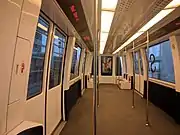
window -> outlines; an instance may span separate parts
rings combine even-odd
[[[122,76],[122,62],[121,64],[122,57],[121,56],[117,56],[116,61],[116,76]]]
[[[94,75],[94,58],[93,56],[92,62],[91,75]],[[97,75],[99,75],[99,60],[100,56],[98,57],[97,55]]]
[[[149,77],[173,83],[175,83],[174,74],[174,68],[172,54],[171,49],[170,42],[169,40],[164,42],[163,42],[153,46],[149,48],[149,57],[148,55],[149,63]]]
[[[74,48],[72,61],[71,68],[71,72],[70,79],[73,79],[79,75],[79,67],[81,52],[81,48],[76,44]]]
[[[44,64],[46,49],[46,47],[48,36],[49,23],[41,17],[39,17],[37,28],[35,36],[34,44],[32,52],[32,55],[30,69],[29,77],[28,88],[27,97],[28,99],[36,95],[41,93],[42,89],[43,78]]]
[[[138,52],[135,52],[134,55],[134,63],[135,73],[138,74],[139,74],[139,63],[138,58],[139,60]]]
[[[139,51],[139,59],[141,72],[141,75],[145,74],[144,73],[143,68],[143,66],[141,54]]]
[[[53,43],[53,47],[51,61],[50,75],[49,84],[49,89],[50,89],[60,84],[61,80],[61,76],[63,61],[64,52],[65,52],[66,37],[62,34],[56,29],[55,32]]]
[[[124,70],[126,74],[127,72],[127,64],[126,55],[124,55],[124,61],[125,67],[124,65],[125,69],[126,70]]]
[[[83,60],[82,69],[82,73],[86,74],[85,73],[85,70],[86,58],[87,53],[85,52]]]

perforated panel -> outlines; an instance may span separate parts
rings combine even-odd
[[[123,43],[130,37],[140,28],[156,15],[159,12],[170,2],[173,0],[119,0],[119,2],[117,6],[116,11],[108,39],[105,49],[105,53],[110,53],[117,48]],[[114,39],[117,35],[116,43],[113,45],[112,43]]]

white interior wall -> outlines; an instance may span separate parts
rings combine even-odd
[[[180,36],[171,36],[170,39],[171,44],[172,52],[174,67],[175,82],[175,87],[177,92],[180,92],[180,69],[179,71],[180,65]]]
[[[24,1],[23,11],[21,19],[21,25],[20,29],[19,36],[24,38],[28,40],[30,42],[31,46],[30,51],[30,55],[27,60],[28,64],[27,65],[27,75],[25,91],[24,100],[25,100],[24,109],[24,120],[29,121],[33,121],[39,123],[44,124],[44,99],[45,83],[42,89],[42,93],[39,95],[29,100],[25,99],[27,98],[28,80],[29,76],[31,59],[33,46],[34,46],[34,39],[37,26],[41,5],[41,0],[38,0],[33,2],[31,1]],[[43,81],[45,77],[46,76],[43,76]],[[34,107],[35,107],[37,108],[35,110]],[[46,69],[43,70],[47,71]],[[33,114],[32,112],[33,109]],[[39,106],[37,107],[35,106]]]
[[[1,83],[0,87],[3,92],[1,92],[0,101],[0,111],[1,109],[0,118],[0,134],[11,131],[15,127],[25,120],[25,109],[26,91],[28,74],[28,70],[29,66],[28,67],[30,53],[34,42],[34,37],[41,4],[41,0],[31,1],[16,0],[14,1],[2,1],[0,8],[0,14],[1,18],[5,18],[1,22],[0,28],[3,32],[1,33],[0,40],[1,44],[0,48],[1,52],[0,55],[0,59],[1,63],[4,63],[4,66],[1,66],[0,75],[1,73]],[[24,63],[24,71],[21,70]],[[6,58],[6,61],[3,59]]]
[[[133,76],[133,64],[132,53],[130,52],[128,52],[126,56],[127,61],[126,59],[127,63],[127,70],[128,76]]]
[[[70,82],[69,84],[70,80],[71,64],[72,64],[73,48],[75,44],[76,38],[74,37],[69,37],[68,39],[67,48],[68,52],[67,50],[65,59],[64,74],[63,87],[63,91],[68,90],[69,88]],[[64,91],[63,93],[63,120],[65,120],[65,108],[64,104],[65,106],[64,97]]]
[[[1,31],[0,38],[0,62],[2,63],[0,73],[1,77],[0,78],[0,87],[1,91],[0,98],[0,135],[6,132],[6,124],[7,114],[9,89],[10,84],[11,80],[11,76],[13,60],[15,48],[16,41],[17,39],[17,35],[19,24],[20,17],[22,4],[24,2],[21,0],[16,0],[15,2],[4,0],[2,0],[0,6],[0,17],[4,19],[1,20],[0,27]]]

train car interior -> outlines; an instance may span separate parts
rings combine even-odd
[[[180,135],[180,23],[180,0],[0,0],[0,64],[0,135]]]

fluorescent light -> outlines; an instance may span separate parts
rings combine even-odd
[[[108,34],[110,33],[105,33],[101,32],[100,42],[101,41],[102,42],[106,42],[108,37]]]
[[[140,31],[142,32],[138,32],[135,34],[130,38],[122,45],[114,52],[112,53],[115,54],[116,53],[125,47],[133,41],[138,37],[144,33],[145,32]]]
[[[110,10],[115,11],[118,0],[102,0],[102,10]]]
[[[171,13],[174,9],[166,9],[168,10],[163,10],[161,11],[154,17],[145,25],[138,31],[143,31],[144,32],[151,28],[153,26],[161,20],[166,16]]]
[[[44,31],[48,31],[48,28],[47,28],[41,24],[39,23],[38,22],[38,27],[44,30]]]
[[[54,35],[55,40],[56,39],[58,39],[60,38],[56,35]]]
[[[101,14],[101,31],[104,32],[109,32],[113,18],[114,14],[114,12],[104,11],[102,11]]]
[[[165,17],[173,11],[174,11],[176,6],[177,8],[180,4],[180,0],[174,0],[171,2],[162,10],[154,17],[146,24],[139,30],[130,38],[122,45],[115,51],[112,53],[114,54],[116,53],[128,45],[137,38],[144,33],[144,32],[148,30],[153,26],[159,22]],[[172,7],[174,8],[171,8]]]
[[[118,0],[102,0],[101,18],[101,28],[100,43],[100,53],[102,54],[104,50],[108,37],[108,36],[112,22],[113,21],[114,13],[115,10],[118,2]]]
[[[107,42],[100,42],[100,54],[103,54],[106,43]]]
[[[73,48],[78,51],[78,48],[74,47]]]
[[[180,0],[174,0],[168,4],[165,8],[166,9],[171,8],[175,8],[179,6],[180,6]]]
[[[104,49],[108,38],[108,34],[110,33],[105,33],[101,32],[100,43],[100,54],[103,54]]]

